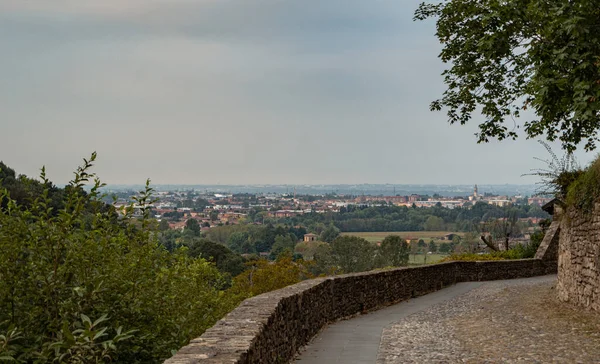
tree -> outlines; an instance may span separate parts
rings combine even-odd
[[[465,234],[463,240],[462,238],[458,244],[457,244],[463,252],[473,253],[477,251],[479,246],[479,242],[477,233],[469,232]]]
[[[505,208],[503,212],[503,217],[495,219],[485,222],[482,226],[483,231],[481,234],[481,239],[491,250],[496,251],[500,250],[500,242],[503,243],[503,249],[508,251],[510,240],[515,238],[521,234],[520,227],[518,223],[518,212],[514,209]]]
[[[333,242],[340,234],[340,230],[332,224],[330,225],[321,233],[320,238],[323,241],[329,243]]]
[[[397,267],[400,266],[404,266],[408,264],[409,256],[409,249],[407,244],[405,240],[399,236],[395,235],[390,235],[383,240],[379,249],[382,262],[381,266],[387,266],[389,265]]]
[[[220,272],[228,273],[232,276],[236,276],[243,272],[245,268],[244,264],[244,260],[240,255],[236,254],[223,245],[204,239],[200,239],[196,238],[189,245],[188,253],[190,257],[197,258],[203,258],[209,261],[214,262],[217,268]]]
[[[227,243],[228,247],[234,251],[242,253],[242,246],[246,243],[248,242],[248,237],[249,239],[248,233],[244,232],[235,232],[228,236]]]
[[[430,240],[428,247],[430,252],[435,253],[437,250],[437,246],[433,240]]]
[[[580,142],[585,142],[585,149],[589,151],[596,147],[600,105],[600,9],[597,0],[521,0],[507,1],[485,0],[449,0],[439,4],[421,4],[415,13],[415,20],[437,17],[437,36],[443,46],[440,58],[451,66],[442,73],[448,88],[440,99],[431,104],[432,111],[447,108],[448,122],[464,124],[471,119],[472,113],[480,110],[484,120],[479,126],[478,142],[488,142],[490,138],[516,139],[519,126],[514,120],[520,116],[523,110],[532,109],[534,113],[522,125],[528,139],[544,135],[548,141],[560,140],[564,149],[571,153]]]
[[[271,249],[270,259],[274,260],[283,253],[292,254],[294,253],[294,249],[296,242],[295,235],[291,234],[286,234],[282,235],[278,235],[275,237],[275,241]]]
[[[191,218],[186,221],[185,231],[190,231],[195,236],[199,236],[200,234],[200,226],[197,220],[192,218]]]
[[[338,266],[344,273],[357,272],[361,272],[370,270],[374,267],[375,251],[375,247],[373,244],[362,238],[354,236],[340,236],[332,242],[331,246],[332,250],[331,253],[336,266]]]
[[[333,256],[332,251],[331,245],[323,242],[316,246],[313,254],[315,265],[311,267],[314,274],[322,274],[331,275],[335,274],[339,272],[339,267],[335,264]]]
[[[451,252],[451,248],[450,244],[444,242],[440,244],[439,251],[441,253],[449,253]]]
[[[295,253],[299,253],[303,256],[305,260],[309,260],[313,259],[317,251],[321,246],[328,245],[327,243],[320,241],[310,241],[306,242],[302,241],[295,245]]]
[[[425,230],[430,231],[443,231],[444,229],[444,221],[442,218],[435,216],[429,216],[425,222],[424,226]]]
[[[251,297],[259,294],[279,289],[312,277],[308,268],[310,264],[301,260],[294,261],[291,254],[283,255],[278,258],[275,262],[269,262],[266,260],[262,259],[248,263],[249,268],[234,279],[231,290],[234,294],[243,298]]]
[[[196,210],[196,211],[200,211],[204,210],[207,206],[210,206],[210,202],[208,200],[199,197],[195,202],[194,200],[194,205],[193,205]]]
[[[168,221],[162,218],[158,226],[159,231],[165,231],[170,229],[170,227]]]

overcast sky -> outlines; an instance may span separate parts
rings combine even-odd
[[[65,184],[82,158],[98,151],[97,173],[108,184],[139,184],[150,178],[156,183],[205,184],[429,183],[472,184],[535,183],[535,178],[519,177],[533,168],[545,166],[532,158],[548,156],[536,141],[525,140],[475,144],[476,122],[464,127],[448,125],[443,113],[430,112],[427,105],[444,91],[441,74],[444,66],[437,58],[440,49],[432,22],[412,22],[413,11],[421,0],[49,0],[30,1],[0,0],[0,159],[21,173],[34,176],[44,164],[52,181]],[[580,155],[583,164],[592,158]]]

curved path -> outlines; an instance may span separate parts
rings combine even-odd
[[[373,364],[420,363],[474,363],[571,362],[588,363],[597,362],[600,357],[600,316],[571,309],[557,301],[553,286],[556,280],[555,275],[499,281],[460,283],[442,290],[344,321],[340,321],[328,326],[303,349],[295,360],[302,364],[365,363]]]
[[[383,329],[394,322],[413,314],[424,310],[432,306],[466,293],[477,287],[481,286],[484,282],[463,282],[426,295],[409,300],[347,320],[339,321],[328,326],[309,343],[306,347],[302,349],[300,355],[296,358],[296,362],[304,364],[324,364],[343,363],[370,364],[376,362]]]

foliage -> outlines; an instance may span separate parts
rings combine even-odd
[[[354,236],[340,236],[331,243],[331,253],[334,265],[346,273],[367,271],[373,269],[375,266],[376,251],[377,247],[373,244],[362,238]]]
[[[585,150],[593,150],[596,146],[600,104],[600,8],[596,0],[520,0],[508,1],[486,0],[447,0],[439,4],[421,4],[415,13],[415,20],[437,18],[437,36],[443,46],[440,59],[451,66],[442,73],[448,88],[440,99],[431,104],[432,111],[447,108],[448,122],[464,124],[470,120],[473,112],[481,112],[485,121],[479,124],[478,142],[487,142],[490,138],[505,139],[518,137],[516,120],[524,109],[532,109],[536,114],[523,124],[528,139],[543,135],[550,141],[560,140],[564,149],[571,153],[580,142],[585,142]],[[507,118],[510,123],[515,127],[507,126]]]
[[[296,243],[296,237],[292,234],[286,234],[284,235],[278,235],[275,237],[275,241],[271,249],[270,255],[270,259],[275,260],[279,255],[284,254],[293,254]]]
[[[551,159],[534,158],[545,163],[547,167],[535,169],[530,173],[525,175],[532,175],[540,177],[541,181],[537,183],[540,185],[537,193],[540,195],[553,196],[562,200],[566,197],[568,188],[583,172],[572,153],[566,153],[560,158],[553,152],[549,144],[543,141],[539,141],[544,147],[550,155]]]
[[[600,156],[589,166],[577,178],[568,188],[566,199],[567,206],[573,206],[587,213],[591,213],[593,210],[595,202],[600,198]]]
[[[53,208],[53,213],[57,213],[60,209],[64,207],[64,198],[65,190],[57,187],[48,181],[43,184],[38,181],[23,175],[17,175],[15,171],[0,161],[0,179],[2,188],[6,189],[11,198],[16,201],[17,205],[21,208],[29,207],[34,199],[41,194],[43,190],[47,190],[49,207]],[[9,200],[4,200],[0,202],[0,207],[6,208]],[[84,193],[82,190],[80,193]]]
[[[199,236],[201,231],[199,222],[195,219],[191,218],[186,221],[185,230],[190,232],[193,236]]]
[[[229,293],[239,301],[243,299],[278,289],[294,284],[306,279],[313,278],[309,268],[311,263],[302,260],[294,261],[291,254],[283,254],[273,262],[262,259],[246,263],[250,267],[245,272],[234,278],[232,286]]]
[[[502,257],[495,254],[496,252],[488,254],[465,253],[457,254],[452,254],[442,260],[442,262],[455,261],[479,261],[496,260],[500,260],[507,259]]]
[[[328,243],[332,243],[340,234],[340,230],[332,224],[331,224],[324,230],[323,230],[320,236],[321,240]]]
[[[392,266],[396,267],[408,265],[409,255],[409,250],[408,245],[405,240],[400,237],[395,235],[392,235],[385,238],[381,243],[379,250],[380,261],[379,266]]]
[[[313,259],[316,253],[320,247],[325,246],[329,246],[327,243],[319,241],[311,241],[305,242],[303,241],[296,244],[294,251],[302,255],[306,259]]]
[[[243,257],[233,252],[224,245],[212,242],[206,239],[196,238],[187,243],[189,256],[195,258],[203,258],[208,261],[214,262],[216,267],[223,273],[225,273],[233,277],[242,273],[245,269],[245,261]]]
[[[444,221],[442,218],[435,216],[429,216],[425,222],[424,225],[424,230],[429,231],[443,231],[445,228]]]
[[[438,248],[434,241],[432,240],[431,240],[428,245],[428,248],[430,252],[434,253],[436,252]]]
[[[476,261],[499,260],[524,259],[533,258],[541,241],[537,239],[526,245],[518,244],[514,247],[508,250],[502,251],[494,251],[484,254],[478,254],[470,252],[459,254],[452,254],[441,261]]]
[[[321,213],[309,213],[288,218],[277,219],[278,223],[286,225],[288,229],[298,225],[307,226],[310,231],[317,232],[319,227],[324,230],[331,224],[344,232],[379,232],[422,231],[429,228],[433,231],[437,229],[453,231],[473,231],[473,225],[494,218],[503,217],[505,208],[478,201],[471,207],[460,207],[452,209],[439,206],[428,208],[411,208],[404,206],[361,206],[351,205],[337,213],[333,212]],[[516,205],[514,209],[518,218],[530,218],[537,217],[546,218],[550,216],[538,206]],[[439,219],[429,219],[433,216]],[[426,223],[430,220],[430,224]]]
[[[78,362],[82,363],[103,362],[144,363],[159,362],[210,326],[230,308],[221,291],[223,277],[214,266],[202,259],[192,259],[181,249],[170,253],[157,243],[156,224],[149,219],[152,189],[147,182],[145,191],[133,199],[143,215],[139,218],[133,216],[133,203],[126,209],[124,217],[118,218],[114,208],[101,203],[101,181],[90,171],[96,157],[95,152],[75,173],[75,177],[65,189],[62,207],[56,211],[51,201],[52,186],[42,169],[39,193],[30,195],[33,199],[23,205],[12,199],[7,187],[0,188],[0,227],[0,336],[2,356],[10,356],[18,362]],[[91,180],[93,185],[87,194],[83,188]]]

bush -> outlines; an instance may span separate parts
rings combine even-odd
[[[156,242],[157,231],[148,216],[152,190],[147,183],[146,188],[135,200],[142,210],[142,217],[134,217],[132,204],[126,211],[124,217],[119,218],[113,207],[102,204],[100,190],[103,185],[90,170],[95,159],[94,155],[76,170],[74,179],[65,190],[64,206],[58,212],[52,208],[49,193],[49,183],[42,168],[42,191],[26,205],[19,205],[0,184],[0,251],[0,357],[19,363],[44,362],[93,363],[105,362],[144,363],[160,362],[209,327],[231,307],[223,299],[221,289],[223,278],[214,266],[202,259],[192,259],[183,251],[168,252]],[[94,181],[89,193],[82,192],[87,181]]]
[[[501,260],[505,260],[524,259],[533,258],[542,240],[535,239],[532,239],[531,243],[525,246],[521,244],[518,244],[514,247],[506,251],[497,251],[484,254],[469,253],[459,254],[452,254],[442,260],[442,262],[453,261],[478,261]]]
[[[600,198],[600,158],[598,158],[582,173],[580,174],[568,188],[566,200],[567,205],[580,209],[587,213],[591,213],[594,207],[594,203]]]
[[[314,278],[309,269],[312,263],[301,260],[294,261],[292,254],[288,252],[284,252],[273,262],[264,259],[260,259],[246,263],[250,268],[233,279],[233,284],[228,293],[238,301],[267,292],[279,289],[299,282],[306,279]]]

